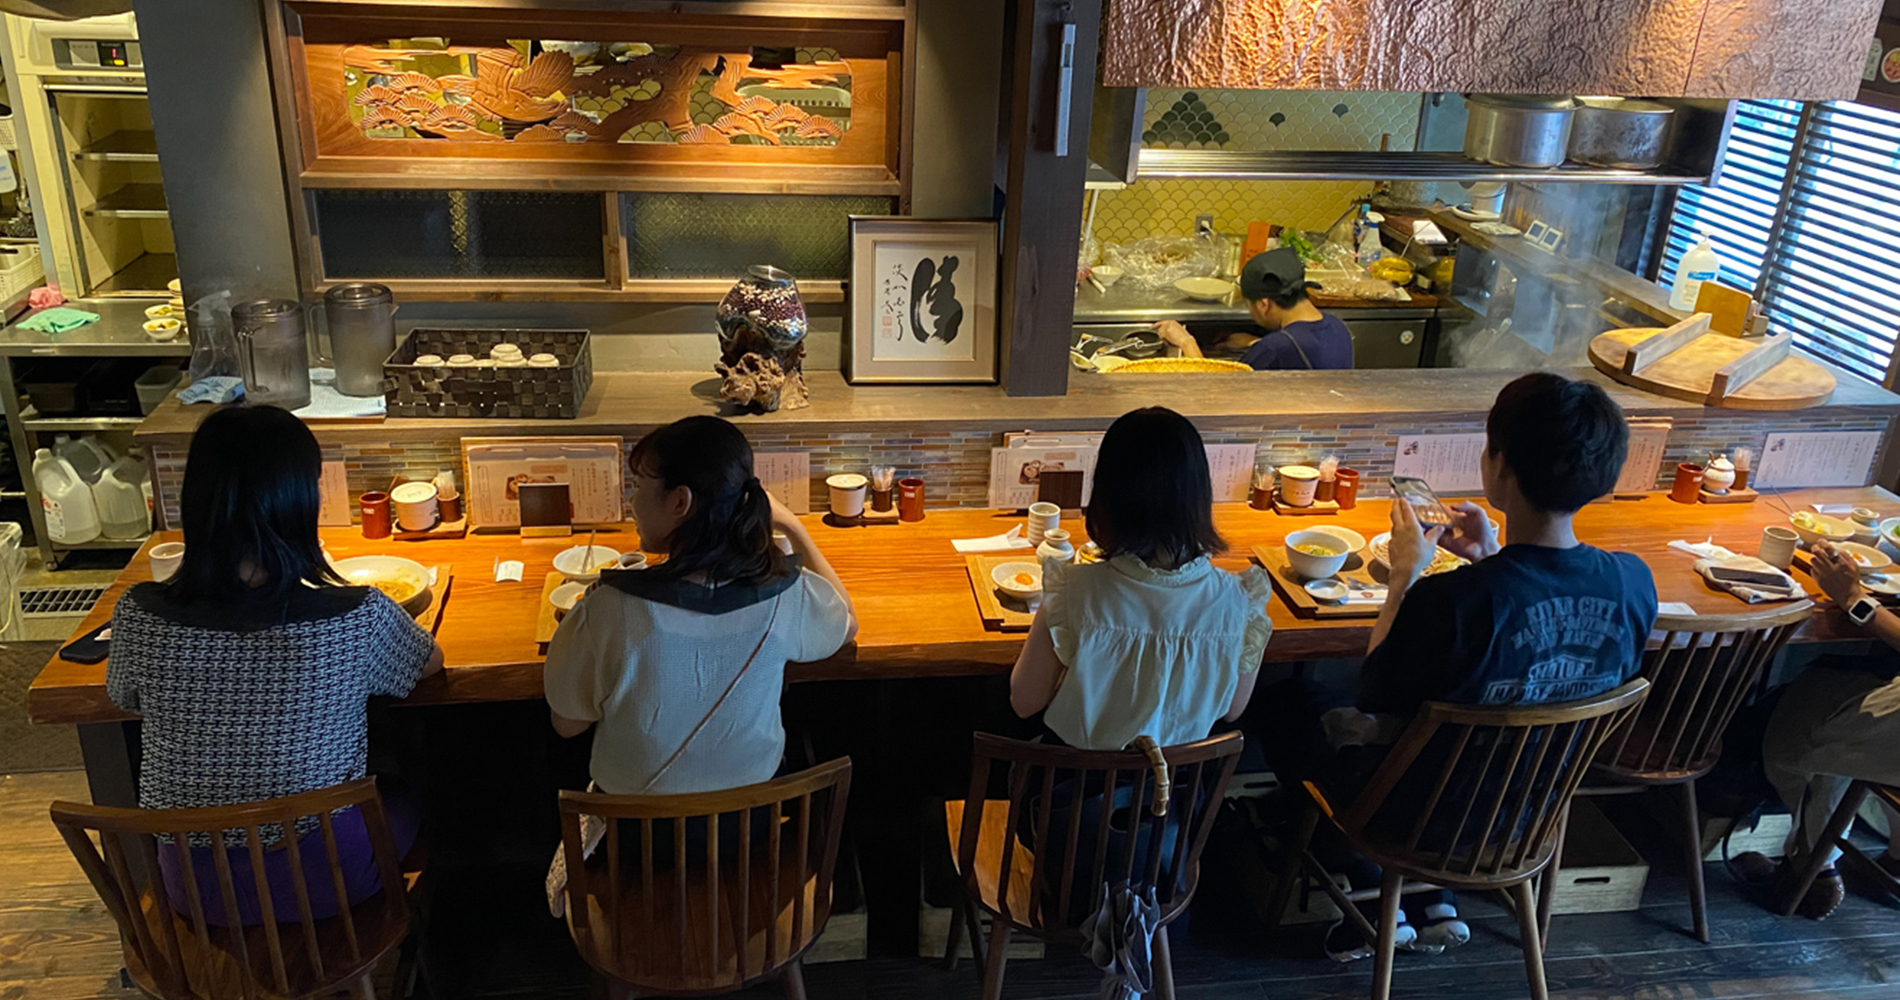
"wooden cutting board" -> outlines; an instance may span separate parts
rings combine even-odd
[[[1662,328],[1628,328],[1609,331],[1596,337],[1590,345],[1591,360],[1597,368],[1618,381],[1649,392],[1694,402],[1709,403],[1717,372],[1761,345],[1761,340],[1707,333],[1633,373],[1623,371],[1631,347],[1664,332]],[[1711,405],[1748,410],[1791,410],[1817,406],[1829,400],[1837,384],[1834,376],[1820,365],[1796,353],[1781,360],[1734,393]]]
[[[1271,575],[1275,589],[1298,617],[1306,618],[1377,618],[1381,606],[1374,604],[1333,604],[1320,602],[1304,589],[1304,581],[1293,571],[1282,546],[1256,545],[1251,550],[1255,558]],[[1370,571],[1361,557],[1350,557],[1344,573],[1357,579],[1372,580]]]
[[[1015,553],[995,555],[966,555],[966,566],[979,614],[986,626],[1007,632],[1028,631],[1033,623],[1034,609],[1006,597],[995,588],[991,575],[994,566],[1009,562],[1034,562],[1033,550],[1022,550]]]

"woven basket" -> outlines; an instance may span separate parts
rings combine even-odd
[[[1254,370],[1248,365],[1239,362],[1220,359],[1198,358],[1151,358],[1137,360],[1106,370],[1112,374],[1175,373],[1245,372]]]
[[[448,417],[530,419],[572,419],[578,416],[592,382],[590,335],[586,330],[486,329],[417,329],[408,333],[385,364],[387,414],[391,417]],[[446,358],[463,353],[485,360],[494,346],[506,342],[519,346],[524,355],[551,353],[561,362],[558,367],[501,367],[415,366],[416,357],[432,354]]]

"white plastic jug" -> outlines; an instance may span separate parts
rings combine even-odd
[[[76,545],[92,541],[100,535],[100,527],[92,492],[69,462],[44,447],[36,451],[32,469],[41,498],[41,504],[50,540],[57,544]]]
[[[54,453],[68,462],[83,481],[89,485],[97,483],[107,467],[111,465],[117,456],[95,438],[88,436],[73,438],[61,435],[56,439]]]
[[[143,464],[130,457],[121,457],[107,468],[92,489],[103,534],[108,538],[125,539],[142,537],[151,531],[150,516],[140,483],[144,476]]]

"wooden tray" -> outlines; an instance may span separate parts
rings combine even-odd
[[[536,630],[536,641],[541,652],[545,654],[558,625],[555,613],[556,609],[551,601],[552,592],[566,581],[564,575],[558,572],[549,572],[545,577],[538,607]]]
[[[1653,393],[1708,405],[1751,410],[1788,410],[1812,407],[1828,401],[1837,385],[1834,376],[1821,366],[1796,354],[1779,358],[1757,356],[1769,365],[1744,383],[1738,376],[1751,373],[1756,361],[1742,360],[1757,349],[1769,347],[1763,340],[1704,333],[1628,372],[1627,360],[1634,346],[1678,328],[1622,328],[1601,334],[1590,343],[1589,352],[1593,365],[1619,382]],[[1729,393],[1717,392],[1718,376],[1726,386],[1732,380],[1741,387]],[[1686,327],[1679,334],[1693,334],[1695,329]],[[1729,373],[1730,365],[1742,366]]]
[[[966,556],[966,566],[979,613],[986,626],[1003,631],[1028,631],[1033,623],[1034,610],[998,593],[990,575],[995,565],[1010,562],[1036,562],[1032,549],[1016,553],[1004,554],[974,554]]]
[[[1298,617],[1327,619],[1338,618],[1376,618],[1382,606],[1369,604],[1336,604],[1322,603],[1304,590],[1304,583],[1293,571],[1282,547],[1263,545],[1252,546],[1253,557],[1271,574],[1276,590]],[[1350,556],[1346,566],[1353,567],[1356,559],[1357,566],[1343,571],[1368,580],[1372,579],[1369,567],[1361,556]]]
[[[391,539],[397,541],[417,541],[435,539],[460,539],[466,537],[468,526],[467,517],[451,522],[441,522],[435,527],[426,531],[406,531],[392,524]]]
[[[1297,507],[1284,502],[1278,490],[1275,490],[1272,497],[1272,508],[1274,512],[1283,516],[1319,516],[1336,515],[1341,508],[1336,501],[1316,501],[1307,507]]]
[[[1755,491],[1750,489],[1733,487],[1724,494],[1718,494],[1703,488],[1700,494],[1700,502],[1706,504],[1743,504],[1754,503],[1760,495]]]

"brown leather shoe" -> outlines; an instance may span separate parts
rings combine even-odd
[[[1829,869],[1823,871],[1816,879],[1796,908],[1796,912],[1802,916],[1817,920],[1823,919],[1831,914],[1844,900],[1845,890],[1841,877],[1836,870]]]
[[[1780,864],[1758,852],[1749,851],[1735,856],[1728,861],[1732,874],[1751,889],[1766,890],[1772,887],[1780,871]]]

